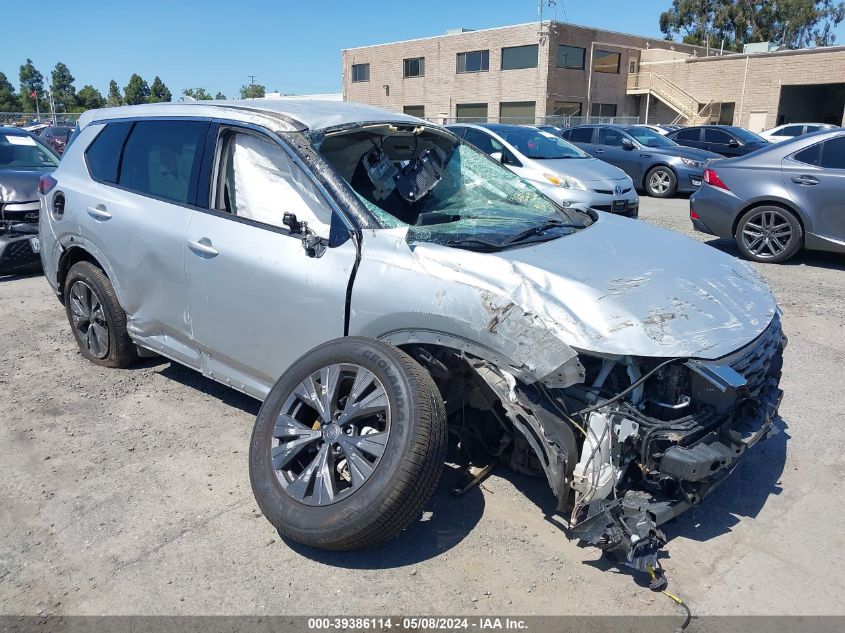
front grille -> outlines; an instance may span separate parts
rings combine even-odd
[[[748,394],[755,398],[766,384],[768,377],[773,375],[777,376],[780,370],[780,359],[783,342],[783,335],[779,315],[776,314],[767,329],[756,339],[742,349],[730,355],[723,360],[746,379]]]
[[[598,189],[593,190],[597,193],[607,195],[616,195],[614,191],[613,190],[599,189]],[[623,189],[620,195],[622,195],[626,194],[631,191],[631,190],[630,186],[629,188]]]

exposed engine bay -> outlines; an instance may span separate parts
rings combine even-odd
[[[432,373],[446,401],[456,460],[481,466],[497,460],[524,474],[545,474],[557,500],[557,511],[568,520],[571,536],[605,551],[621,563],[643,572],[658,568],[657,552],[666,541],[658,526],[699,502],[730,473],[747,449],[777,431],[772,425],[783,393],[778,387],[785,342],[778,315],[757,339],[732,355],[716,361],[622,357],[606,358],[580,354],[586,375],[583,382],[562,389],[539,383],[523,384],[508,372],[485,361],[462,354],[419,347],[412,354]]]

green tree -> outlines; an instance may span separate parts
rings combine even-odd
[[[36,111],[36,96],[32,96],[35,91],[42,111],[47,109],[46,95],[44,89],[44,81],[43,76],[35,67],[31,59],[27,59],[25,64],[20,67],[19,77],[20,87],[19,98],[21,110],[25,112],[31,112]]]
[[[162,81],[159,76],[155,76],[154,80],[150,87],[150,91],[149,102],[153,103],[160,102],[170,102],[172,99],[172,93]]]
[[[227,99],[226,95],[219,91],[218,91],[215,96],[214,98],[217,100],[225,100]]]
[[[123,105],[123,101],[118,85],[116,81],[112,79],[109,84],[109,89],[106,104],[109,107],[115,107]]]
[[[84,111],[90,109],[94,109],[103,108],[105,101],[102,95],[97,89],[90,85],[84,85],[77,93],[77,110]],[[114,88],[117,88],[116,83]]]
[[[835,0],[673,0],[671,7],[660,15],[659,26],[669,40],[680,34],[684,43],[702,45],[708,43],[715,48],[724,44],[727,50],[741,50],[745,43],[769,41],[786,48],[800,48],[810,46],[825,46],[833,44],[835,40],[834,28],[845,19],[845,3]]]
[[[51,74],[51,90],[55,109],[59,112],[66,112],[76,106],[76,90],[73,84],[75,79],[70,72],[68,67],[62,62],[58,62]]]
[[[183,95],[191,98],[197,100],[210,100],[213,98],[205,89],[200,87],[201,88],[188,88],[183,90],[182,93]]]
[[[20,102],[17,95],[15,93],[13,85],[9,82],[7,77],[4,73],[0,72],[0,111],[12,112],[20,110]]]
[[[127,85],[124,89],[124,101],[126,105],[136,105],[146,103],[150,95],[150,89],[146,81],[141,78],[138,74],[133,73]]]
[[[265,96],[265,86],[258,84],[250,84],[246,85],[243,85],[240,90],[240,94],[242,99],[256,98],[261,98]]]

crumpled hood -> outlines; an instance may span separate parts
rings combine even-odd
[[[627,180],[628,176],[623,170],[598,159],[590,158],[588,159],[571,159],[533,160],[537,166],[553,173],[569,176],[585,182]]]
[[[490,319],[487,329],[501,327],[507,318],[529,319],[538,327],[544,328],[575,350],[612,354],[657,357],[689,357],[713,359],[729,354],[756,338],[770,323],[778,306],[761,276],[748,264],[685,236],[638,221],[602,213],[598,221],[586,229],[555,240],[496,253],[480,253],[429,244],[416,244],[415,255],[424,268],[430,263],[455,269],[465,284],[473,277],[488,298],[481,307]]]
[[[658,155],[662,155],[680,157],[700,161],[705,161],[709,159],[719,159],[724,158],[719,154],[704,150],[679,145],[676,147],[652,148],[644,148],[640,151]]]
[[[4,204],[34,201],[38,200],[38,184],[41,176],[51,172],[53,168],[46,169],[18,170],[0,169],[0,203]]]

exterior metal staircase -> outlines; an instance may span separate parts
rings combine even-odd
[[[654,72],[648,71],[628,75],[627,83],[627,95],[651,95],[663,102],[678,114],[674,123],[683,123],[690,126],[699,125],[713,122],[714,117],[718,118],[718,114],[720,110],[719,103],[711,101],[704,103],[700,102],[693,96],[666,78]]]

